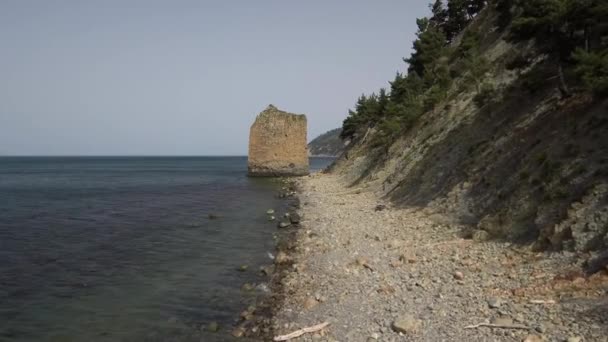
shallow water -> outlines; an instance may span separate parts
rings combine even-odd
[[[275,197],[279,184],[276,180],[246,177],[246,157],[91,158],[0,158],[0,341],[174,341],[225,340],[236,313],[254,299],[240,292],[242,283],[263,281],[257,274],[259,267],[270,262],[266,252],[274,249],[273,234],[276,230],[274,223],[268,222],[265,212],[269,208],[279,209],[284,203]],[[198,327],[212,321],[219,322],[225,332],[202,337]],[[319,169],[331,162],[331,158],[313,158],[312,169]],[[235,271],[242,264],[250,265],[247,272]],[[208,219],[210,213],[221,216],[216,220]]]

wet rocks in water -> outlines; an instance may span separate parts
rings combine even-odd
[[[272,215],[268,217],[269,222],[270,221],[274,221],[276,219],[274,215],[273,217]]]
[[[247,283],[246,283],[242,285],[241,290],[246,292],[250,292],[251,291],[255,288],[253,284]]]
[[[393,330],[399,333],[408,334],[415,333],[419,328],[421,324],[420,320],[415,319],[412,315],[404,315],[400,316],[393,322],[392,327]]]
[[[216,322],[211,322],[206,326],[206,330],[214,333],[219,331],[219,324]]]
[[[299,214],[294,212],[290,214],[289,219],[292,224],[299,224],[301,219]]]
[[[288,228],[291,224],[290,222],[286,221],[280,221],[278,224],[278,228]]]
[[[245,328],[242,326],[240,326],[236,328],[232,331],[232,336],[235,337],[239,338],[244,336],[246,331],[245,332]]]
[[[219,215],[210,213],[209,215],[208,213],[208,219],[211,220],[215,220],[220,218],[220,216]]]
[[[281,251],[279,251],[276,256],[275,259],[275,263],[279,264],[283,264],[287,263],[291,261],[291,259],[285,252]]]
[[[272,276],[272,275],[274,272],[274,266],[270,265],[268,266],[261,266],[260,269],[260,273],[263,275],[268,276]]]
[[[272,215],[276,212],[272,209],[268,209],[266,212],[267,215]]]
[[[240,266],[239,266],[237,270],[241,272],[244,272],[248,270],[248,265],[242,265]]]

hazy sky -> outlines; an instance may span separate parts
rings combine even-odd
[[[0,5],[0,155],[246,155],[249,126],[258,113],[271,103],[284,110],[308,115],[309,139],[338,126],[361,93],[374,91],[386,85],[396,71],[406,69],[401,57],[409,55],[416,28],[414,19],[428,14],[427,1],[395,0],[232,1],[130,0],[1,0]]]

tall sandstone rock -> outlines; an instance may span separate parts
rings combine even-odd
[[[305,115],[298,115],[285,112],[278,109],[274,105],[270,105],[258,115],[250,130],[248,165],[248,172],[250,176],[301,176],[309,174],[309,163],[307,145],[307,120]]]

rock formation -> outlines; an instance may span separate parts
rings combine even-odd
[[[305,115],[298,115],[285,112],[278,109],[274,105],[270,105],[258,115],[250,130],[248,165],[248,172],[250,176],[300,176],[309,174],[309,165],[307,145],[307,120]]]

